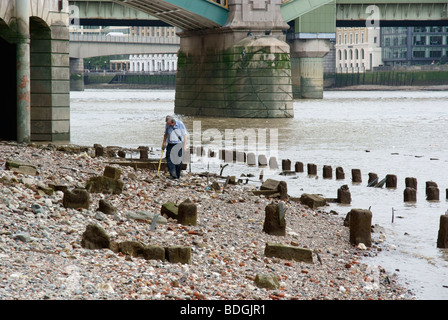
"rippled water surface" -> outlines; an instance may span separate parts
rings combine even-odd
[[[299,100],[294,103],[295,116],[291,119],[246,119],[181,117],[191,134],[191,140],[202,141],[206,147],[214,145],[226,137],[239,136],[253,132],[258,139],[266,137],[266,144],[262,139],[258,146],[264,146],[276,156],[281,166],[281,159],[290,159],[293,164],[298,160],[305,164],[305,173],[285,177],[278,175],[278,171],[264,170],[265,178],[285,179],[288,183],[288,194],[298,196],[304,192],[321,194],[329,198],[336,198],[338,188],[345,183],[349,186],[352,198],[351,205],[331,204],[331,208],[343,216],[353,208],[370,208],[373,215],[373,222],[386,230],[386,242],[394,246],[394,250],[384,251],[377,257],[369,259],[368,263],[382,265],[387,271],[397,273],[416,294],[419,299],[448,299],[448,251],[436,248],[440,216],[448,209],[445,191],[448,187],[448,92],[436,91],[347,91],[343,92],[326,92],[321,100]],[[71,143],[85,145],[101,144],[134,147],[145,145],[153,147],[156,159],[160,148],[164,127],[164,117],[174,111],[174,91],[114,90],[87,90],[82,92],[71,92]],[[398,179],[397,189],[375,188],[367,187],[368,172],[374,172],[381,178],[388,174],[395,174]],[[219,162],[204,158],[192,157],[191,171],[209,170],[217,173],[221,170]],[[406,177],[416,177],[418,182],[417,203],[404,203],[403,198]],[[261,169],[240,164],[233,164],[223,169],[225,174],[253,173],[257,177]],[[427,201],[425,195],[425,181],[434,181],[439,185],[440,201]],[[359,184],[351,183],[351,169],[361,169],[363,182]],[[306,163],[315,163],[318,167],[318,177],[309,177],[306,172]],[[333,169],[333,179],[322,179],[322,165],[331,165]],[[335,180],[334,169],[339,166],[345,170],[345,180]]]

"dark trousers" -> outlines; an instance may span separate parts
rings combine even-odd
[[[176,144],[168,144],[166,150],[166,156],[167,164],[170,175],[174,178],[179,178],[181,174],[182,165],[183,149],[183,143],[180,143]]]

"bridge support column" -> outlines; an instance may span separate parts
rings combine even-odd
[[[70,58],[70,91],[84,91],[84,59],[80,58]]]
[[[291,57],[292,79],[293,94],[295,99],[322,99],[323,95],[324,81],[323,76],[324,72],[323,67],[323,61],[324,57],[330,50],[330,41],[326,39],[299,40],[295,39],[291,45]]]
[[[31,105],[30,104],[30,45],[29,22],[29,0],[16,0],[17,24],[17,40],[16,38],[17,69],[17,142],[22,143],[30,143],[30,121],[31,117],[30,112]]]
[[[175,113],[184,115],[250,118],[284,118],[293,117],[293,103],[291,77],[290,50],[283,33],[288,27],[283,20],[280,13],[280,0],[258,1],[229,0],[229,19],[221,29],[183,32],[181,36],[176,83]]]

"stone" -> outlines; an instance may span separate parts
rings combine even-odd
[[[282,170],[285,171],[290,171],[291,169],[291,160],[289,159],[283,159],[282,162]]]
[[[254,166],[257,164],[256,159],[256,158],[255,154],[251,152],[247,154],[247,165]]]
[[[95,157],[100,157],[104,156],[104,147],[102,145],[98,144],[94,144],[95,153]]]
[[[273,290],[278,289],[280,288],[280,284],[276,275],[269,273],[263,273],[261,274],[257,274],[255,277],[254,281],[257,287],[262,288],[270,289]]]
[[[119,194],[123,192],[124,182],[120,180],[116,180],[109,177],[103,176],[99,176],[90,178],[86,185],[86,189],[92,193],[115,194]]]
[[[154,219],[155,215],[154,213],[147,211],[138,210],[136,211],[130,211],[126,213],[125,217],[129,219],[140,220],[146,220],[151,221]],[[161,215],[157,215],[157,224],[167,224],[167,219]]]
[[[112,204],[108,201],[104,199],[100,199],[99,202],[99,206],[97,210],[98,211],[103,212],[103,213],[108,215],[112,215],[116,213],[116,210]]]
[[[304,204],[313,209],[314,209],[321,206],[326,206],[326,199],[316,194],[311,194],[303,193],[300,198],[300,202]]]
[[[143,247],[142,255],[144,259],[149,260],[158,260],[165,261],[165,248],[160,246],[151,245],[147,245]]]
[[[64,192],[63,201],[63,206],[66,208],[72,208],[77,209],[81,208],[88,209],[90,205],[90,196],[86,189],[82,189],[76,188],[72,190],[68,190]]]
[[[430,201],[438,201],[439,199],[439,189],[438,187],[430,186],[427,189],[427,200]]]
[[[362,182],[362,178],[361,171],[360,169],[352,169],[352,182],[355,183],[360,183]]]
[[[437,248],[448,248],[448,215],[445,214],[440,216],[440,220],[438,233],[437,244]]]
[[[326,179],[331,179],[332,177],[332,167],[329,165],[324,165],[323,168],[323,178]]]
[[[268,165],[267,158],[265,155],[259,155],[258,158],[258,166],[263,166],[263,167]]]
[[[111,166],[106,166],[103,173],[103,176],[116,180],[119,180],[122,173],[121,169]]]
[[[144,245],[140,242],[136,241],[124,241],[120,243],[119,242],[118,248],[121,253],[135,257],[142,256],[143,254]]]
[[[22,232],[15,234],[13,237],[14,240],[18,240],[23,242],[25,243],[30,241],[31,239],[30,234],[26,232]]]
[[[197,206],[189,199],[186,200],[179,204],[178,209],[178,215],[177,219],[180,224],[185,225],[190,225],[194,226],[197,225]]]
[[[276,157],[270,157],[269,160],[269,165],[270,169],[277,169],[279,168],[278,163]]]
[[[369,179],[368,177],[368,187],[372,187],[378,183],[378,179],[379,179],[377,174],[372,172],[369,172],[368,175]]]
[[[372,214],[370,210],[362,209],[353,209],[348,213],[350,214],[349,221],[350,234],[349,238],[350,242],[354,245],[359,245],[357,244],[362,243],[369,247],[371,246],[371,230]]]
[[[14,160],[7,160],[5,164],[6,169],[7,169],[14,172],[26,175],[37,176],[38,174],[37,167],[33,164],[22,161]]]
[[[417,193],[416,189],[415,189],[411,187],[406,187],[404,191],[404,201],[407,202],[415,202],[416,200],[416,193]]]
[[[82,236],[81,245],[83,248],[90,249],[98,249],[109,248],[110,244],[110,237],[103,228],[96,224],[88,224],[86,229]]]
[[[211,185],[211,189],[212,189],[216,191],[220,191],[221,189],[221,188],[218,182],[217,181],[213,181]]]
[[[278,197],[282,200],[286,200],[288,198],[287,189],[287,185],[286,181],[281,181],[279,184],[278,189],[280,196]]]
[[[187,246],[168,246],[170,247],[165,247],[165,258],[168,262],[173,263],[190,264],[191,262],[191,248]]]
[[[271,235],[282,236],[286,236],[286,229],[285,212],[283,208],[280,208],[279,204],[273,203],[269,203],[265,208],[265,218],[263,227],[263,231]]]
[[[280,181],[268,178],[266,181],[264,181],[260,187],[260,190],[269,190],[278,191],[278,186],[279,188]]]
[[[405,180],[405,187],[409,187],[414,189],[417,190],[417,179],[413,177],[406,177]]]
[[[140,156],[140,159],[148,159],[148,157],[149,147],[145,146],[139,146],[138,148]]]
[[[271,243],[266,243],[264,254],[268,257],[274,257],[282,259],[298,261],[298,262],[313,263],[312,251],[310,249],[284,245]]]
[[[351,202],[351,194],[348,185],[344,185],[340,187],[337,192],[337,202],[341,204],[350,204]]]
[[[299,161],[295,163],[295,172],[304,172],[304,167],[303,162],[299,162]]]
[[[317,175],[317,165],[310,163],[308,163],[307,166],[308,175]]]
[[[175,203],[171,202],[166,202],[168,203],[163,204],[161,208],[161,213],[162,215],[166,215],[168,218],[177,219],[178,217],[178,207]]]
[[[345,175],[344,170],[342,167],[336,167],[335,171],[336,177],[337,180],[341,180],[345,179]]]
[[[397,186],[397,176],[395,175],[389,174],[387,175],[386,176],[386,188],[396,188]]]

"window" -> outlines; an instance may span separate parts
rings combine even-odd
[[[355,58],[356,60],[359,59],[358,50],[357,48],[355,51]]]
[[[340,33],[338,36],[338,44],[341,44],[342,42],[342,37]]]
[[[341,50],[338,50],[338,60],[341,60],[342,58],[342,54]]]
[[[353,44],[353,34],[351,33],[349,37],[350,43],[351,44]]]
[[[355,34],[355,44],[358,44],[358,34]]]
[[[347,34],[344,34],[344,44],[347,44]]]
[[[365,42],[364,37],[364,32],[362,32],[361,35],[361,43],[364,43]]]
[[[361,59],[364,59],[364,49],[361,49]]]
[[[347,50],[344,50],[344,59],[347,60]]]

